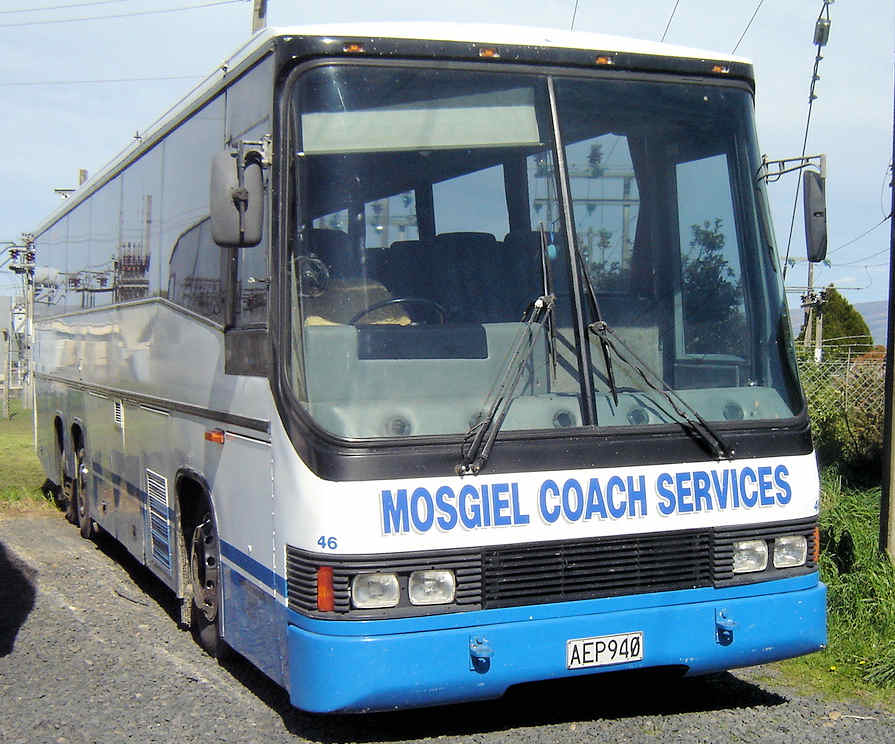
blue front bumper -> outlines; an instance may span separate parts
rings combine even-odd
[[[513,684],[615,670],[661,666],[681,666],[690,674],[701,674],[773,661],[812,652],[824,646],[826,639],[825,606],[826,587],[814,575],[723,590],[702,589],[396,620],[372,621],[318,621],[289,612],[288,642],[290,694],[292,705],[311,712],[360,711],[432,705],[499,697]],[[566,667],[566,640],[642,630],[644,657],[642,661],[570,672]],[[474,663],[469,646],[477,641],[494,652],[488,663]]]

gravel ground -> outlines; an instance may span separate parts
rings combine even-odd
[[[0,742],[7,744],[54,742],[203,742],[248,743],[321,742],[552,742],[854,742],[889,744],[895,739],[895,716],[887,712],[800,695],[776,681],[773,666],[691,680],[671,679],[655,673],[631,675],[597,675],[586,680],[528,685],[514,689],[501,701],[368,716],[310,716],[290,707],[287,694],[239,658],[221,665],[205,655],[174,622],[174,603],[166,590],[109,539],[85,542],[61,516],[16,516],[0,514]]]

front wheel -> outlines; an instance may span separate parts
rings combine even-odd
[[[204,509],[190,539],[190,580],[192,587],[192,599],[193,603],[192,622],[194,634],[199,644],[210,656],[221,659],[225,654],[226,646],[220,634],[220,605],[222,595],[219,584],[219,545],[217,532],[213,517],[209,509]]]

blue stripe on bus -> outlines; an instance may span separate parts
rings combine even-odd
[[[279,575],[250,556],[244,553],[231,544],[221,540],[221,554],[245,572],[282,596],[286,596],[286,580],[284,576]],[[93,461],[92,466],[94,474],[118,486],[123,485],[129,495],[137,497],[140,501],[143,508],[147,508],[149,497],[147,493],[119,475],[110,471],[105,471],[99,462]],[[167,517],[170,522],[175,518],[174,511],[168,506],[167,511]]]
[[[286,579],[250,556],[244,553],[231,544],[221,540],[221,555],[228,560],[278,594],[285,595],[286,587]]]

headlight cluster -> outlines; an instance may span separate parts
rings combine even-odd
[[[386,608],[397,606],[401,600],[401,585],[397,573],[360,573],[351,580],[351,601],[353,608],[364,609]],[[420,570],[411,572],[406,583],[407,598],[412,605],[428,605],[447,604],[454,601],[456,592],[456,580],[452,570]]]
[[[738,574],[765,571],[771,559],[775,568],[780,569],[797,567],[806,564],[808,552],[808,539],[803,535],[779,536],[771,540],[757,539],[738,540],[733,543],[733,573]]]

